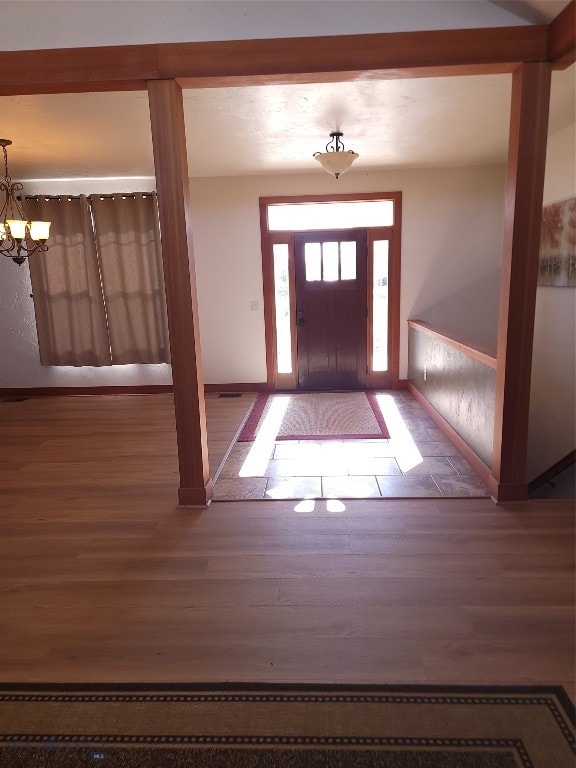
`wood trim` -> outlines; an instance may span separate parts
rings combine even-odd
[[[295,195],[260,197],[261,206],[266,210],[267,206],[277,204],[298,204],[330,202],[366,201],[391,200],[401,200],[402,193],[400,190],[387,193],[379,193],[369,192],[310,195]],[[264,221],[267,228],[267,220],[265,217]]]
[[[201,487],[185,487],[179,486],[178,493],[179,504],[183,506],[198,507],[207,507],[211,502],[213,494],[213,483],[211,479],[208,479],[205,485]]]
[[[513,75],[507,178],[506,189],[496,377],[493,458],[493,474],[504,494],[525,487],[533,339],[547,136],[551,71],[549,63],[522,64]],[[527,498],[523,490],[518,498]]]
[[[204,384],[204,391],[207,393],[251,392],[264,392],[271,391],[272,388],[265,382],[258,382],[256,383],[235,383],[213,384]]]
[[[434,407],[414,385],[410,380],[406,380],[406,387],[410,393],[448,439],[461,453],[481,479],[485,483],[489,486],[492,475],[490,467],[484,462],[462,438],[454,428],[449,423]]]
[[[289,289],[290,293],[291,343],[291,353],[292,373],[289,375],[278,375],[275,379],[275,388],[282,388],[282,386],[287,384],[294,389],[298,387],[298,367],[297,344],[297,328],[296,324],[297,316],[296,283],[295,252],[295,239],[292,232],[288,238],[289,260]]]
[[[374,329],[374,311],[373,292],[374,270],[374,253],[373,244],[375,239],[384,239],[384,236],[378,237],[368,229],[366,241],[366,255],[367,259],[366,270],[367,294],[366,300],[367,308],[366,328],[367,380],[367,389],[373,389],[379,386],[382,381],[382,388],[386,387],[385,380],[387,372],[374,372],[372,369],[373,363]],[[390,234],[387,230],[385,238],[390,242]],[[380,376],[383,373],[384,377]]]
[[[488,348],[466,339],[459,335],[447,330],[439,328],[422,320],[416,319],[414,320],[408,320],[409,327],[422,332],[439,339],[444,343],[454,348],[468,356],[492,368],[496,369],[497,365],[497,361],[493,352]]]
[[[390,243],[389,262],[390,299],[389,310],[389,370],[384,372],[374,372],[370,371],[372,324],[371,299],[371,264],[367,264],[367,301],[370,308],[367,320],[367,387],[372,388],[395,388],[399,382],[400,329],[401,224],[402,218],[402,192],[396,191],[387,193],[350,193],[331,195],[300,195],[263,197],[259,199],[266,348],[267,382],[271,390],[288,390],[297,388],[298,370],[296,347],[296,334],[292,333],[292,359],[293,375],[278,375],[275,371],[276,352],[275,344],[274,289],[272,269],[272,247],[274,243],[287,243],[289,248],[291,313],[295,318],[295,300],[294,232],[290,231],[268,231],[267,206],[277,204],[301,204],[323,202],[342,202],[390,200],[394,202],[394,222],[392,226],[358,228],[367,231],[367,255],[370,263],[371,244],[374,239],[388,239]]]
[[[180,480],[179,498],[181,504],[209,504],[212,486],[210,482],[203,379],[202,374],[199,323],[190,209],[190,198],[182,90],[175,81],[162,80],[148,82],[148,90],[158,201],[171,354]]]
[[[431,69],[434,74],[470,74],[470,67],[474,67],[474,73],[512,71],[519,62],[544,61],[548,55],[548,27],[543,25],[516,27],[425,31],[336,36],[116,46],[38,50],[0,52],[0,68],[2,75],[0,95],[13,95],[33,93],[84,92],[145,89],[147,81],[178,79],[182,88],[230,85],[257,85],[272,82],[313,82],[347,80],[361,76],[421,76]]]
[[[526,483],[499,483],[497,479],[491,474],[487,484],[491,496],[497,504],[503,503],[520,502],[526,501],[528,497],[528,487]]]
[[[0,388],[0,397],[40,397],[63,396],[121,395],[143,395],[173,393],[173,384],[165,385],[144,385],[108,386],[72,387],[68,386],[62,387],[50,387]]]
[[[396,387],[399,380],[400,348],[400,338],[401,270],[402,259],[401,254],[402,230],[402,192],[395,193],[394,224],[391,241],[391,247],[389,269],[389,303],[389,372],[390,376],[389,386]]]
[[[499,65],[546,59],[549,27],[543,25],[478,29],[442,30],[331,36],[246,40],[158,45],[158,65],[162,77],[193,78],[193,86],[210,79],[223,77],[249,78],[253,77],[306,76],[338,73],[347,79],[369,72],[379,76],[386,72],[399,69],[407,71],[441,67],[464,67],[472,65]]]
[[[49,387],[27,388],[0,388],[0,397],[19,397],[73,396],[92,395],[141,395],[174,393],[174,388],[172,384],[165,385],[140,385],[81,387]],[[247,383],[204,384],[204,393],[251,392],[269,391],[272,389],[264,382]]]
[[[259,203],[261,253],[263,296],[263,304],[265,328],[265,347],[267,378],[267,385],[270,389],[274,389],[275,367],[275,342],[274,331],[275,327],[274,314],[274,284],[272,270],[272,244],[270,240],[268,228],[266,202],[261,198]]]
[[[556,476],[573,466],[576,462],[576,450],[572,450],[571,452],[528,483],[528,492],[532,493],[550,481]]]
[[[569,66],[575,62],[576,58],[576,0],[572,0],[556,18],[551,23],[549,29],[549,35],[548,58],[554,65],[560,65],[564,68]]]

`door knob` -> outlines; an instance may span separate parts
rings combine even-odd
[[[297,325],[299,326],[303,326],[307,323],[306,322],[304,318],[301,314],[298,314],[297,321]]]

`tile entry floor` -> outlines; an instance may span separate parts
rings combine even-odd
[[[409,393],[396,391],[382,391],[380,400],[391,439],[367,440],[325,440],[277,441],[257,438],[255,442],[234,444],[216,479],[213,500],[272,499],[302,499],[452,497],[485,497],[489,495],[486,487],[455,447],[443,434]]]

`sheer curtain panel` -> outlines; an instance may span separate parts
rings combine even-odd
[[[46,197],[27,199],[27,213],[34,219],[52,221],[49,252],[32,255],[29,260],[41,364],[45,366],[102,366],[111,364],[108,329],[89,206],[85,196],[71,198],[61,197]]]
[[[158,219],[155,194],[137,194],[128,195],[90,196],[96,240],[96,245],[107,315],[112,364],[140,363],[169,363],[169,343]]]

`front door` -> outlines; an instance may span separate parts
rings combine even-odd
[[[303,389],[344,389],[365,388],[367,379],[367,239],[365,230],[338,231],[295,233],[295,268],[298,388]]]

